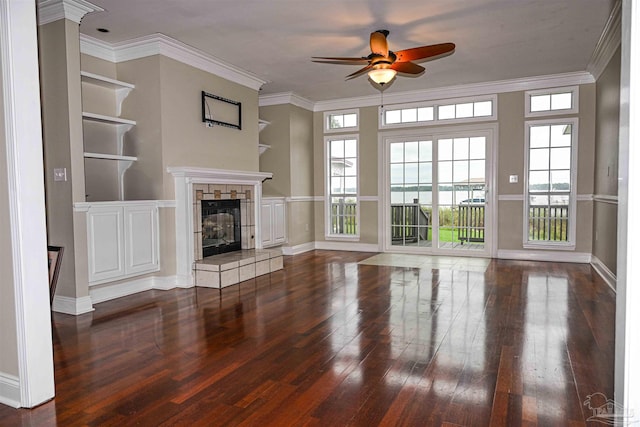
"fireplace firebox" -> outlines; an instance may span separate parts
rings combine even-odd
[[[242,249],[241,244],[241,215],[240,200],[237,199],[233,200],[201,200],[202,222],[202,249],[203,257],[234,251]]]

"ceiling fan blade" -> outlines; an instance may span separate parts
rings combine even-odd
[[[436,59],[452,53],[455,49],[455,43],[441,43],[443,44],[438,44],[419,47],[407,49],[395,52],[397,58],[397,62],[404,62],[428,59]]]
[[[410,62],[395,62],[389,67],[398,72],[408,74],[415,74],[413,75],[421,74],[425,69],[425,68],[417,64]]]
[[[387,38],[386,38],[389,32],[385,30],[377,30],[379,31],[372,32],[370,38],[370,46],[372,53],[380,55],[386,57],[389,52]]]
[[[349,80],[358,76],[368,71],[374,67],[370,64],[366,66],[351,74],[347,76],[346,75],[346,80]]]
[[[312,62],[317,62],[338,63],[336,64],[344,63],[361,64],[369,62],[369,59],[365,57],[312,57]]]

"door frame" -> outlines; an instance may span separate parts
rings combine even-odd
[[[429,255],[484,257],[496,258],[497,252],[497,206],[498,196],[497,192],[498,138],[498,123],[479,123],[469,125],[437,126],[426,128],[397,130],[380,132],[378,139],[378,167],[379,185],[378,192],[380,199],[378,217],[378,226],[379,246],[383,252],[392,253],[411,253]],[[389,158],[388,141],[402,139],[431,139],[435,145],[438,139],[467,135],[474,132],[481,133],[487,137],[485,159],[487,168],[485,198],[486,202],[485,219],[485,224],[488,224],[489,230],[485,229],[485,251],[473,251],[449,250],[432,247],[420,247],[392,246],[390,240],[390,180],[388,164]],[[438,159],[434,159],[435,164]]]

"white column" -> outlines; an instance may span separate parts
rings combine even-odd
[[[43,159],[40,113],[40,97],[35,2],[20,0],[2,0],[0,4],[0,42],[5,130],[4,136],[7,154],[6,168],[8,179],[10,221],[15,302],[20,400],[21,407],[33,407],[52,398],[55,394],[48,276],[44,194]]]
[[[629,416],[633,415],[634,422],[640,420],[640,335],[637,329],[640,322],[640,258],[640,243],[638,239],[640,224],[637,220],[640,216],[640,139],[640,7],[636,0],[624,0],[622,8],[622,36],[620,114],[618,213],[618,240],[616,326],[615,400],[623,405]]]

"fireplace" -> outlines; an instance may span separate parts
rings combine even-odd
[[[231,200],[201,200],[202,224],[202,253],[203,257],[234,251],[242,250],[241,235],[241,211],[240,200],[235,199]]]

